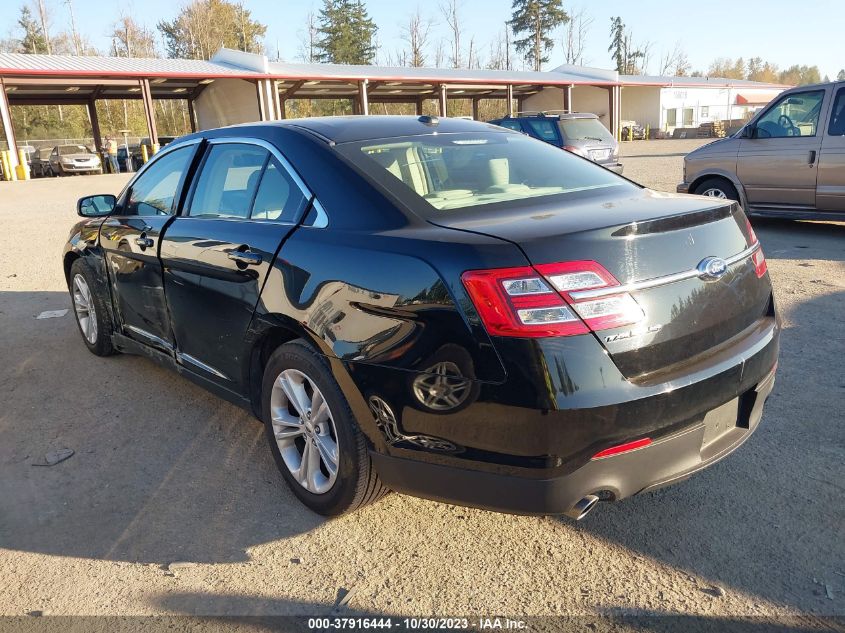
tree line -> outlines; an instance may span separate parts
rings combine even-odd
[[[294,60],[310,63],[369,64],[469,68],[542,70],[557,48],[566,64],[589,64],[584,52],[595,22],[584,9],[565,9],[563,0],[513,0],[511,12],[497,33],[482,42],[468,28],[464,0],[443,0],[426,15],[419,7],[409,13],[400,28],[401,46],[393,50],[380,45],[378,24],[370,16],[364,0],[321,0],[319,11],[307,13]],[[268,51],[265,42],[268,27],[257,20],[241,0],[189,0],[172,19],[161,19],[152,28],[138,21],[131,13],[122,13],[112,26],[108,50],[98,50],[76,24],[73,0],[62,0],[66,13],[61,20],[68,28],[55,30],[57,0],[27,0],[20,6],[16,32],[0,42],[0,51],[32,53],[209,59],[221,46],[281,58],[280,50]],[[821,82],[818,66],[792,66],[783,70],[761,58],[715,59],[706,70],[693,70],[680,42],[656,57],[654,42],[636,40],[620,15],[610,20],[608,58],[619,73],[689,76],[709,76],[791,84]],[[90,127],[84,107],[14,107],[16,127],[29,137],[50,134],[49,130],[64,129],[67,135],[85,136]],[[145,133],[143,112],[140,102],[100,101],[97,108],[105,133],[128,129],[141,136]],[[189,125],[185,104],[179,101],[155,103],[161,134],[181,134]],[[342,113],[350,107],[348,103],[322,102],[294,105],[295,114]],[[446,37],[435,37],[436,26],[445,27]],[[845,78],[844,68],[838,78]]]

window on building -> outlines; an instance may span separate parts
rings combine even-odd
[[[683,108],[683,123],[684,127],[692,127],[694,123],[694,108]]]
[[[709,106],[701,106],[701,110],[700,114],[702,119],[710,118],[709,117]]]
[[[666,119],[668,127],[677,127],[677,109],[667,109],[667,117]]]

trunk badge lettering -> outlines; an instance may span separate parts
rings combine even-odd
[[[727,271],[727,264],[724,259],[717,257],[707,257],[700,262],[697,266],[697,270],[699,274],[699,278],[705,281],[714,281],[720,279]]]
[[[641,328],[628,331],[607,336],[604,339],[606,343],[610,343],[635,337],[647,334],[653,334],[659,332],[663,326],[662,324],[657,324],[645,328]]]

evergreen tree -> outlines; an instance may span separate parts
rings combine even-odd
[[[620,16],[611,18],[611,43],[608,49],[615,63],[617,72],[625,73],[626,62],[625,41],[625,26]]]
[[[568,22],[569,17],[563,8],[562,0],[513,0],[511,21],[507,22],[517,37],[523,35],[522,39],[515,39],[514,44],[517,51],[523,53],[525,59],[536,72],[542,70],[542,64],[549,61],[549,54],[554,45],[554,39],[551,34],[556,28]]]
[[[316,58],[318,62],[367,65],[373,63],[376,53],[375,35],[377,30],[375,23],[369,16],[362,0],[324,0],[324,7],[320,10],[318,32],[319,38],[316,44]]]
[[[21,14],[18,21],[19,26],[24,32],[24,36],[20,42],[20,52],[36,54],[46,54],[48,51],[47,41],[41,25],[34,17],[28,7],[25,4],[21,9]]]
[[[840,81],[845,81],[845,69],[841,69],[838,73],[837,76],[837,80]]]

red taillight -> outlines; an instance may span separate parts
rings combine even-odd
[[[595,454],[591,459],[599,459],[612,456],[646,447],[652,443],[652,441],[649,437],[633,441],[612,447],[601,451]]]
[[[521,337],[567,336],[616,327],[637,322],[644,317],[643,311],[629,293],[625,292],[594,298],[575,299],[572,292],[619,286],[619,282],[605,269],[595,261],[576,261],[525,267],[465,272],[462,279],[481,318],[490,334]]]
[[[563,336],[587,333],[587,327],[571,310],[561,296],[552,290],[541,276],[532,267],[520,267],[467,272],[462,275],[463,282],[488,332],[493,335],[517,337],[532,337]]]
[[[563,149],[572,153],[574,153],[583,157],[587,157],[586,152],[581,148],[577,146],[567,145],[563,145]]]
[[[752,256],[752,260],[754,264],[756,274],[758,278],[763,276],[767,270],[767,264],[761,245]],[[746,218],[746,224],[749,237],[749,246],[760,243],[749,220]]]

